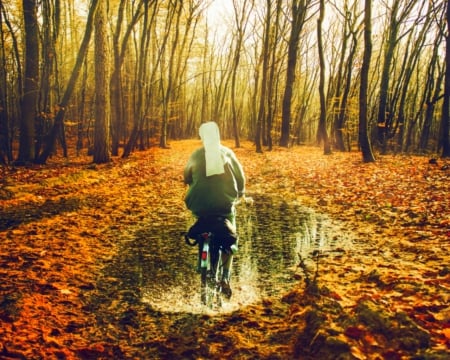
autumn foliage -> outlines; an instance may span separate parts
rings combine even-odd
[[[353,233],[353,248],[340,250],[332,254],[315,254],[309,263],[299,264],[297,285],[291,292],[259,301],[230,313],[178,314],[176,318],[168,311],[157,311],[139,300],[139,288],[120,292],[120,274],[105,271],[134,228],[147,221],[156,229],[163,223],[183,232],[190,216],[183,203],[182,168],[199,141],[172,142],[170,149],[153,148],[103,165],[93,165],[87,157],[66,159],[53,158],[47,166],[33,166],[26,168],[1,168],[0,259],[0,359],[113,359],[151,358],[172,359],[266,358],[333,359],[339,354],[348,359],[363,359],[446,358],[450,351],[450,170],[448,162],[413,156],[379,156],[376,163],[363,164],[358,153],[334,153],[325,157],[319,148],[297,147],[256,154],[252,145],[248,142],[235,151],[244,166],[248,179],[247,193],[256,200],[262,195],[289,202],[298,202],[332,216],[336,233],[344,231]]]

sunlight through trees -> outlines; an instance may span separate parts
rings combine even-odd
[[[231,0],[143,1],[111,0],[106,10],[105,45],[110,50],[101,58],[95,52],[89,19],[94,15],[97,1],[53,0],[16,0],[0,4],[1,45],[0,60],[0,162],[5,163],[46,162],[50,155],[62,149],[63,156],[98,145],[95,133],[108,132],[106,148],[114,156],[128,156],[133,151],[153,146],[168,147],[172,139],[194,137],[201,122],[213,119],[219,123],[224,137],[233,138],[238,148],[241,138],[254,140],[257,152],[272,148],[274,143],[284,147],[325,141],[329,151],[361,150],[364,146],[373,147],[378,153],[397,152],[429,153],[449,156],[449,112],[445,96],[448,31],[446,1],[390,0],[371,4],[371,33],[372,53],[367,67],[366,104],[361,104],[361,80],[366,81],[362,66],[366,52],[364,16],[368,8],[363,1],[337,0],[322,1],[308,0]],[[95,76],[101,68],[108,79],[100,92]],[[368,142],[361,144],[361,121],[367,129]],[[109,113],[110,120],[99,123],[99,113]],[[99,102],[100,95],[109,98]]]

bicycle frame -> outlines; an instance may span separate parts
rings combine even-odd
[[[201,286],[201,300],[203,304],[213,308],[215,305],[222,306],[221,291],[221,280],[223,267],[222,266],[221,257],[222,259],[221,252],[219,245],[214,243],[214,236],[211,232],[201,234],[201,240],[199,244],[200,250],[200,264]]]
[[[202,304],[203,304],[211,308],[222,306],[222,301],[221,294],[222,288],[221,281],[223,269],[222,262],[222,251],[220,248],[219,244],[214,241],[214,234],[210,232],[202,232],[198,238],[191,242],[187,235],[185,235],[186,243],[191,246],[199,245],[199,269],[201,280],[201,286],[200,291]]]

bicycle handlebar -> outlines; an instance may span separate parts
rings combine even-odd
[[[244,195],[236,201],[236,205],[243,203],[246,205],[253,205],[254,203],[254,201],[252,197],[248,197]]]
[[[184,234],[186,244],[190,246],[196,246],[198,243],[197,239],[193,239],[189,238],[190,237],[186,234]]]
[[[248,197],[244,195],[242,197],[237,200],[235,204],[238,205],[242,203],[243,203],[246,205],[253,205],[254,201],[252,197]],[[187,233],[184,233],[184,236],[186,244],[190,246],[195,246],[198,244],[198,240],[196,239],[190,238]]]

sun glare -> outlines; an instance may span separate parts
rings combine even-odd
[[[214,34],[220,38],[224,38],[230,30],[231,23],[233,14],[233,5],[232,0],[212,0],[209,5],[207,9],[207,20],[208,26],[212,34]]]

